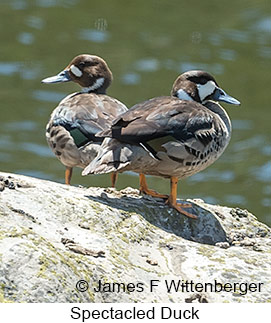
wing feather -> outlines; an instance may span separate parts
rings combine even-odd
[[[169,135],[181,142],[185,142],[193,138],[201,141],[203,145],[207,145],[211,139],[211,134],[214,130],[215,122],[214,114],[204,106],[195,102],[182,100],[172,97],[158,97],[136,105],[116,119],[111,127],[111,131],[107,131],[107,135],[111,137],[127,143],[146,143],[151,140]]]
[[[75,129],[79,131],[87,138],[92,141],[101,141],[101,138],[95,137],[96,134],[109,128],[118,115],[128,110],[122,103],[117,100],[106,95],[100,95],[85,93],[79,93],[62,100],[52,117],[54,125],[60,125],[70,132]]]

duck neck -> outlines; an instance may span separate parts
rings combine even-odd
[[[221,118],[225,125],[229,133],[231,133],[232,128],[230,119],[227,113],[221,105],[216,102],[212,101],[209,100],[204,103],[205,108],[206,107],[213,112],[217,114]]]
[[[105,78],[101,77],[102,78],[98,78],[91,86],[87,87],[82,87],[82,93],[88,93],[105,94],[106,92],[106,90],[108,86],[107,81],[106,83]]]

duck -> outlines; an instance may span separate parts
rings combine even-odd
[[[112,124],[110,128],[100,134],[106,138],[101,147],[101,151],[83,171],[83,175],[115,172],[132,171],[140,174],[145,181],[145,174],[170,179],[170,193],[164,203],[187,217],[195,219],[196,215],[184,209],[193,207],[188,203],[177,203],[177,191],[178,181],[193,175],[203,170],[215,162],[225,150],[230,140],[232,128],[230,119],[226,111],[218,102],[223,102],[235,105],[240,105],[239,101],[225,92],[218,84],[213,76],[206,71],[192,70],[179,75],[172,87],[171,96],[156,97],[135,105],[116,119]]]
[[[56,75],[43,79],[42,83],[48,84],[73,81],[81,86],[81,91],[69,95],[63,99],[53,111],[46,127],[46,138],[49,146],[56,156],[65,167],[65,184],[70,185],[72,176],[73,167],[85,168],[95,157],[98,154],[103,138],[95,135],[99,132],[106,130],[117,117],[119,115],[127,111],[127,107],[123,103],[116,99],[107,95],[106,91],[113,79],[112,73],[104,59],[96,55],[82,54],[73,58],[66,68]],[[111,173],[111,183],[114,188],[117,178],[117,173]]]

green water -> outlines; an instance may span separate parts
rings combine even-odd
[[[45,126],[51,112],[61,99],[78,88],[76,84],[63,84],[47,85],[39,83],[41,79],[55,74],[64,68],[75,55],[82,53],[96,54],[103,57],[108,63],[114,75],[114,81],[108,92],[129,106],[152,97],[169,94],[173,82],[180,73],[190,69],[203,69],[212,73],[218,82],[227,92],[242,102],[241,107],[225,106],[233,122],[233,133],[231,142],[222,157],[209,168],[179,184],[179,198],[201,198],[211,203],[247,208],[263,221],[271,226],[271,109],[270,105],[271,97],[270,85],[271,73],[271,1],[233,0],[225,1],[205,0],[178,1],[160,0],[106,0],[93,1],[81,0],[0,0],[0,35],[1,39],[0,56],[1,107],[0,118],[0,170],[30,175],[60,182],[64,182],[64,168],[49,150],[45,138]],[[72,179],[74,185],[108,186],[110,182],[108,176],[81,177],[81,171],[77,168]],[[128,186],[138,187],[138,177],[132,174],[119,175],[118,189]],[[168,192],[169,186],[168,181],[157,178],[148,178],[149,185],[161,192]]]

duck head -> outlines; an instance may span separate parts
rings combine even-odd
[[[54,76],[43,79],[41,83],[55,83],[73,81],[79,84],[82,88],[83,92],[87,92],[104,93],[113,80],[113,77],[111,72],[105,61],[101,58],[97,56],[85,54],[82,54],[74,58],[65,69],[58,74]]]
[[[208,73],[204,71],[197,70],[193,70],[184,73],[179,76],[174,83],[172,88],[171,95],[183,100],[189,100],[198,102],[203,104],[209,100],[218,101],[222,101],[227,103],[236,105],[240,105],[240,102],[236,99],[227,94],[224,90],[219,87],[216,81],[213,76]]]

